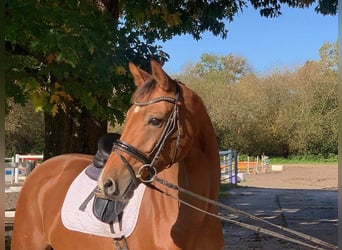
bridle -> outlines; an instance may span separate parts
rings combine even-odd
[[[145,102],[133,102],[137,106],[145,106],[159,102],[164,101],[174,104],[172,111],[164,128],[161,136],[151,152],[150,154],[145,154],[135,147],[121,140],[114,141],[113,149],[120,157],[124,165],[130,173],[133,181],[133,185],[138,186],[138,178],[142,182],[173,199],[196,210],[225,221],[236,224],[240,226],[257,232],[261,232],[272,236],[312,248],[318,248],[314,246],[300,241],[270,230],[260,227],[233,220],[223,215],[209,212],[208,211],[197,207],[169,193],[165,192],[150,183],[154,180],[167,187],[207,203],[232,212],[233,213],[240,214],[250,219],[263,222],[279,229],[296,235],[300,237],[333,249],[338,249],[333,245],[313,237],[282,226],[279,226],[263,219],[218,202],[173,184],[156,176],[157,172],[155,166],[156,161],[158,160],[168,138],[174,133],[175,129],[178,131],[176,145],[172,161],[169,163],[169,167],[175,162],[182,132],[180,125],[179,114],[180,87],[177,83],[176,94],[175,98],[162,96]],[[124,152],[133,157],[140,162],[143,163],[136,175],[133,168],[122,154],[120,151]],[[149,174],[147,178],[142,178],[141,173],[144,169],[148,170]],[[123,237],[124,247],[128,249],[125,237]],[[116,239],[114,239],[117,249],[121,249]]]
[[[152,182],[157,173],[155,165],[159,158],[165,145],[166,141],[176,130],[177,134],[176,146],[174,152],[172,160],[166,168],[171,166],[175,162],[180,142],[182,131],[180,124],[179,114],[180,96],[180,87],[178,83],[176,85],[176,93],[175,97],[162,96],[143,102],[139,102],[135,101],[134,105],[141,107],[150,105],[155,103],[162,102],[168,102],[173,104],[173,107],[159,139],[150,153],[146,154],[141,151],[135,147],[126,142],[119,140],[114,142],[112,151],[118,154],[121,160],[131,175],[134,187],[138,185],[138,180],[144,183],[148,183]],[[127,160],[121,153],[120,151],[124,152],[137,160],[143,164],[136,173],[133,168]],[[148,176],[143,178],[142,173],[147,170]],[[149,80],[153,82],[153,78]]]

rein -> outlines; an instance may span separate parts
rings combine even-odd
[[[180,88],[178,84],[176,86],[176,94],[175,98],[163,96],[144,102],[139,102],[135,101],[134,105],[141,107],[164,101],[173,104],[173,108],[160,137],[150,154],[144,153],[135,147],[121,140],[114,142],[112,151],[118,154],[121,160],[131,175],[134,187],[138,185],[138,179],[149,187],[160,192],[173,199],[196,210],[225,221],[230,222],[253,231],[260,232],[268,235],[311,248],[320,249],[324,249],[319,247],[300,241],[270,230],[260,227],[233,220],[221,215],[209,212],[193,205],[171,194],[161,190],[152,184],[153,180],[169,188],[176,190],[181,193],[188,195],[207,203],[232,212],[235,213],[240,214],[250,219],[256,220],[295,235],[301,238],[331,249],[337,249],[337,247],[329,243],[323,241],[319,239],[294,230],[277,225],[255,216],[229,206],[210,199],[180,187],[158,177],[155,165],[165,145],[165,142],[176,129],[178,130],[176,145],[172,161],[168,166],[169,167],[175,162],[182,133],[179,117],[179,108]],[[143,164],[136,174],[133,168],[120,151],[124,152],[137,160]],[[144,170],[148,170],[148,177],[143,177],[142,174]]]
[[[336,249],[338,247],[314,237],[291,229],[277,225],[265,220],[248,213],[218,202],[178,186],[156,176],[152,179],[167,187],[175,190],[179,192],[193,197],[197,199],[218,207],[229,211],[238,214],[240,214],[250,219],[263,222],[264,223],[297,236],[304,239],[331,249]],[[318,249],[324,249],[289,237],[273,231],[260,227],[255,226],[241,222],[230,219],[224,216],[212,213],[197,207],[187,202],[182,200],[175,196],[169,193],[163,191],[159,189],[150,183],[149,182],[149,187],[154,189],[164,194],[169,197],[178,201],[183,204],[188,206],[196,210],[217,218],[226,221],[230,222],[237,225],[254,231],[259,232],[278,238],[308,247]]]

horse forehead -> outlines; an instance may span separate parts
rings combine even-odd
[[[169,111],[168,102],[165,102],[161,101],[159,102],[153,103],[148,105],[144,105],[142,106],[133,104],[129,110],[127,114],[127,118],[132,119],[140,119],[137,117],[141,117],[141,115],[146,115],[152,112],[153,113],[160,113],[167,112],[168,109]],[[149,99],[144,100],[144,101],[148,101],[152,99],[153,98]],[[144,102],[142,101],[137,101],[140,102]]]
[[[161,101],[159,102],[154,103],[144,106],[140,106],[136,105],[133,107],[132,108],[132,113],[135,114],[141,113],[144,114],[148,114],[149,112],[153,112],[157,113],[162,112],[160,113],[166,112],[170,109],[168,104],[170,103]],[[144,110],[143,112],[138,112],[141,111]]]
[[[168,102],[160,101],[159,102],[151,103],[152,104],[142,106],[136,105],[133,108],[133,113],[137,113],[144,108],[144,110],[157,110],[162,111],[163,109],[167,109],[169,103]],[[174,95],[173,95],[169,93],[165,93],[164,91],[160,90],[154,90],[154,92],[149,94],[142,98],[138,100],[135,101],[138,102],[147,102],[156,99],[160,97],[169,97],[174,98]]]
[[[135,106],[134,111],[133,109],[133,113],[135,113],[139,112],[140,108],[140,106]]]

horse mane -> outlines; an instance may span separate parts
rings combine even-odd
[[[157,83],[154,78],[149,78],[146,83],[142,84],[135,92],[132,96],[131,99],[131,103],[134,103],[134,101],[141,99],[145,96],[151,94],[156,87]]]

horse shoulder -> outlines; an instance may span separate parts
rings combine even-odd
[[[14,223],[14,229],[12,241],[12,245],[13,249],[21,249],[22,245],[43,246],[49,241],[46,237],[50,227],[57,218],[56,216],[59,212],[66,192],[72,181],[84,168],[90,164],[93,156],[80,154],[67,154],[51,158],[45,161],[34,169],[25,181],[16,204],[16,213]]]

